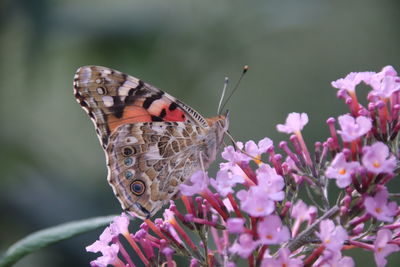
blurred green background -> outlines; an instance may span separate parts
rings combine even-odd
[[[314,141],[325,139],[328,133],[325,121],[328,117],[347,112],[345,105],[334,97],[336,92],[329,83],[352,71],[379,70],[386,65],[392,65],[399,70],[400,22],[398,1],[333,1],[309,0],[268,1],[204,0],[199,1],[157,0],[126,1],[48,0],[2,0],[0,4],[0,193],[0,252],[4,251],[9,245],[33,231],[72,220],[121,212],[120,207],[106,181],[105,159],[91,122],[74,98],[72,91],[72,82],[75,70],[82,65],[94,64],[114,68],[141,78],[179,98],[206,116],[215,115],[224,77],[229,76],[232,83],[237,80],[244,64],[249,64],[250,70],[228,105],[231,115],[231,133],[239,140],[259,139],[268,135],[277,144],[288,136],[277,133],[275,125],[283,122],[290,111],[307,112],[311,120],[303,132],[311,148]],[[88,266],[89,261],[95,258],[95,254],[85,252],[84,247],[98,238],[99,230],[43,250],[22,260],[15,266]],[[372,253],[359,252],[356,265],[374,266]],[[389,267],[400,264],[399,256],[391,255]]]

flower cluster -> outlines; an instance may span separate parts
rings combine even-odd
[[[112,224],[105,229],[99,240],[86,249],[92,252],[101,252],[102,256],[91,262],[92,266],[136,266],[127,250],[128,245],[137,255],[145,266],[176,266],[176,261],[185,262],[189,266],[243,266],[244,261],[250,266],[355,266],[354,260],[342,253],[348,249],[361,248],[372,252],[377,266],[386,266],[386,256],[400,249],[400,210],[393,198],[400,195],[390,192],[388,184],[399,173],[398,164],[400,155],[398,133],[400,129],[399,111],[400,107],[400,79],[393,67],[387,66],[379,72],[362,72],[352,73],[332,83],[339,99],[343,99],[351,112],[337,118],[329,118],[326,125],[331,135],[324,141],[314,143],[314,151],[310,151],[302,136],[302,129],[308,122],[308,114],[290,113],[284,124],[277,125],[278,131],[290,134],[289,142],[283,141],[277,146],[267,137],[257,143],[250,141],[226,147],[222,153],[225,162],[221,163],[215,178],[210,178],[206,172],[198,171],[190,179],[189,183],[181,185],[183,207],[178,209],[175,202],[171,201],[169,208],[164,211],[163,218],[145,220],[136,233],[130,233],[128,229],[129,217],[124,214],[116,218]],[[357,99],[356,88],[361,82],[372,88],[367,97],[367,103],[364,107]],[[339,190],[335,195],[328,190],[333,178]]]

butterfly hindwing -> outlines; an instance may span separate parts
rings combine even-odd
[[[117,131],[110,136],[110,141],[107,151],[109,173],[108,180],[123,208],[135,212],[138,216],[145,217],[153,214],[178,192],[178,186],[188,178],[192,173],[201,168],[199,154],[208,148],[200,143],[207,130],[195,127],[192,123],[180,122],[145,122],[143,123],[127,124],[119,127]]]

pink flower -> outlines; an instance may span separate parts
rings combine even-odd
[[[289,169],[289,170],[293,170],[295,172],[291,173],[296,183],[299,184],[304,180],[303,176],[295,174],[299,171],[299,170],[295,163],[292,159],[293,158],[287,157],[285,161]]]
[[[288,248],[283,248],[279,250],[279,256],[277,259],[271,258],[264,258],[264,259],[261,264],[261,267],[274,267],[278,266],[293,267],[302,267],[303,265],[302,261],[300,259],[294,258],[290,258],[290,254],[291,254]]]
[[[226,227],[229,233],[233,233],[236,234],[241,233],[244,231],[245,227],[244,228],[245,219],[243,218],[229,218],[226,223]]]
[[[129,220],[128,216],[124,213],[123,213],[119,216],[115,217],[113,221],[110,225],[111,232],[112,232],[114,236],[118,236],[120,234],[125,235],[123,236],[129,235],[129,231],[128,228],[129,224]]]
[[[232,174],[241,176],[244,174],[242,169],[238,166],[238,163],[249,162],[250,159],[251,158],[240,151],[243,150],[244,146],[242,142],[236,142],[237,150],[232,146],[228,146],[224,148],[224,150],[221,155],[223,159],[227,160],[229,162],[224,162],[220,164],[220,170],[228,170],[233,173]]]
[[[291,217],[295,219],[295,221],[292,228],[292,236],[296,236],[301,225],[304,221],[309,221],[309,223],[311,223],[313,219],[314,219],[318,212],[316,207],[312,206],[308,207],[300,198],[292,208],[291,213]]]
[[[301,113],[290,113],[287,118],[285,124],[279,124],[277,125],[277,129],[279,132],[283,132],[288,134],[293,133],[300,132],[303,128],[308,122],[308,115],[305,113],[299,114]]]
[[[175,251],[171,248],[167,246],[166,246],[162,248],[161,251],[165,256],[167,260],[167,266],[172,266],[177,265],[173,263],[172,255],[173,255]]]
[[[115,235],[112,234],[110,227],[106,227],[101,235],[100,234],[99,240],[96,240],[93,244],[86,247],[86,251],[96,253],[101,251],[106,247],[108,247],[108,245],[112,240]]]
[[[281,219],[276,215],[270,215],[265,217],[262,221],[258,223],[257,230],[260,239],[260,243],[269,245],[272,244],[280,244],[289,240],[290,236],[289,230],[288,227],[282,225]]]
[[[106,267],[110,265],[114,265],[118,262],[120,262],[120,259],[118,258],[119,246],[115,244],[111,244],[111,246],[104,247],[101,251],[103,255],[92,261],[90,263],[92,267]]]
[[[331,84],[334,88],[341,89],[348,91],[350,93],[354,93],[355,91],[356,86],[363,81],[368,80],[370,76],[374,74],[373,72],[353,72],[348,74],[345,78],[341,78],[337,80],[332,82]]]
[[[277,174],[275,169],[271,167],[267,164],[263,164],[256,170],[258,185],[251,188],[255,189],[258,188],[266,193],[271,200],[278,201],[282,201],[285,195],[283,191],[284,186],[284,182],[283,177]]]
[[[241,209],[246,212],[250,215],[256,217],[262,217],[270,214],[274,211],[275,207],[274,201],[269,198],[268,194],[265,193],[264,190],[256,186],[252,186],[249,191],[241,190],[236,194],[237,198],[241,201],[240,204]]]
[[[370,146],[363,147],[363,152],[362,161],[363,165],[367,168],[367,170],[375,174],[384,173],[393,173],[394,169],[396,166],[396,160],[394,156],[390,156],[389,149],[385,144],[381,142],[377,142]]]
[[[180,191],[183,195],[190,196],[203,192],[208,187],[209,183],[209,178],[206,172],[199,170],[192,175],[190,179],[192,185],[182,184],[180,186]]]
[[[229,193],[233,193],[233,187],[238,183],[243,183],[245,179],[241,176],[233,174],[230,172],[226,170],[219,170],[217,174],[216,179],[210,179],[210,182],[213,187],[217,190],[220,195],[224,197],[228,195]]]
[[[397,76],[397,72],[395,70],[392,66],[386,66],[378,73],[372,73],[369,78],[365,80],[365,83],[369,85],[373,88],[373,90],[370,94],[384,98],[386,98],[390,97],[392,93],[399,90],[399,83],[396,81],[398,77],[395,76]]]
[[[344,153],[338,153],[332,161],[330,165],[327,169],[325,173],[326,176],[331,179],[336,179],[336,183],[339,188],[344,188],[351,184],[352,178],[351,180],[351,175],[352,173],[356,173],[360,167],[360,166],[359,162],[348,162],[346,161],[346,157]]]
[[[261,157],[260,156],[261,154],[266,153],[269,148],[272,147],[273,143],[272,140],[266,137],[258,142],[258,146],[254,141],[251,140],[245,143],[245,152],[251,156],[255,158]]]
[[[175,220],[175,213],[169,208],[167,209],[165,209],[163,213],[164,221],[165,222],[170,222]]]
[[[229,249],[230,252],[238,254],[239,256],[243,258],[247,258],[253,251],[258,245],[258,242],[254,241],[252,235],[245,233],[246,234],[241,234],[238,239]]]
[[[377,87],[375,84],[373,92],[371,90],[371,94],[378,97],[384,98],[388,98],[395,92],[399,91],[400,89],[400,84],[397,77],[389,76],[385,76],[382,80]]]
[[[346,115],[339,116],[338,120],[341,128],[338,132],[341,136],[344,142],[351,142],[364,135],[372,128],[372,124],[370,119],[366,117],[362,116],[360,116],[355,119],[351,116],[346,114]]]
[[[199,261],[197,259],[193,258],[192,258],[190,262],[190,266],[188,267],[199,267]]]
[[[229,199],[228,198],[224,198],[222,201],[224,205],[228,211],[229,212],[233,212],[234,210],[234,209]]]
[[[300,198],[293,207],[291,213],[291,217],[302,222],[305,221],[309,221],[313,219],[317,213],[317,210],[315,206],[312,206],[308,207]]]
[[[353,267],[356,265],[355,264],[354,260],[350,257],[346,256],[342,257],[342,255],[340,251],[335,251],[333,252],[329,250],[325,250],[323,254],[323,259],[322,257],[323,263],[317,265],[317,266],[324,267],[331,267],[335,266],[346,267]]]
[[[234,150],[236,149],[232,146],[227,146],[221,154],[222,158],[234,164],[239,162],[246,161],[246,162],[249,160],[248,157],[239,150]],[[244,149],[242,148],[244,147],[242,142],[236,142],[236,146],[240,149]]]
[[[392,222],[393,220],[393,216],[395,216],[397,211],[397,203],[395,202],[389,202],[388,204],[388,193],[387,189],[382,189],[373,197],[369,196],[365,198],[364,203],[367,212],[376,218],[381,221],[388,222]]]
[[[348,235],[345,229],[341,226],[335,226],[335,225],[332,220],[327,219],[320,222],[320,232],[315,233],[321,240],[325,247],[333,252],[338,251],[342,248],[344,242],[348,237]]]
[[[258,181],[258,185],[249,187],[251,188],[248,191],[242,190],[237,193],[238,200],[241,200],[241,208],[252,216],[257,217],[262,217],[270,214],[274,211],[275,207],[274,201],[281,201],[284,197],[284,192],[282,191],[284,187],[284,182],[283,177],[277,174],[275,170],[266,164],[261,164],[256,173]]]
[[[385,259],[388,255],[392,253],[400,250],[398,245],[392,244],[388,244],[388,242],[392,240],[392,233],[390,230],[384,229],[379,231],[378,230],[376,239],[374,243],[374,255],[375,261],[378,267],[383,267],[387,264],[387,260]]]

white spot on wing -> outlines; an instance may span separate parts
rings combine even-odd
[[[138,139],[132,136],[130,136],[125,139],[126,144],[134,144],[138,142]]]
[[[128,170],[132,173],[132,177],[129,179],[133,179],[135,175],[135,170],[134,169],[130,169]]]
[[[102,77],[106,77],[106,76],[111,74],[111,70],[109,69],[104,69],[101,71],[101,75]]]
[[[102,98],[103,102],[106,107],[110,107],[114,105],[114,102],[112,97],[110,96],[102,96]]]
[[[131,78],[131,79],[125,81],[123,85],[119,88],[118,93],[119,91],[119,96],[127,96],[129,92],[132,88],[136,88],[139,80],[135,78]]]
[[[168,104],[169,106],[170,100],[169,102],[166,98],[163,98],[153,101],[151,105],[149,106],[148,111],[151,114],[160,114],[160,113],[164,107],[165,108]]]
[[[83,83],[88,83],[89,80],[92,74],[92,72],[90,68],[91,67],[82,67],[77,71],[81,74],[79,74],[80,79],[82,82]]]
[[[164,126],[160,124],[155,124],[157,125],[154,125],[150,128],[153,130],[157,133],[161,135],[163,135],[165,132],[165,128],[166,130],[165,126]]]

